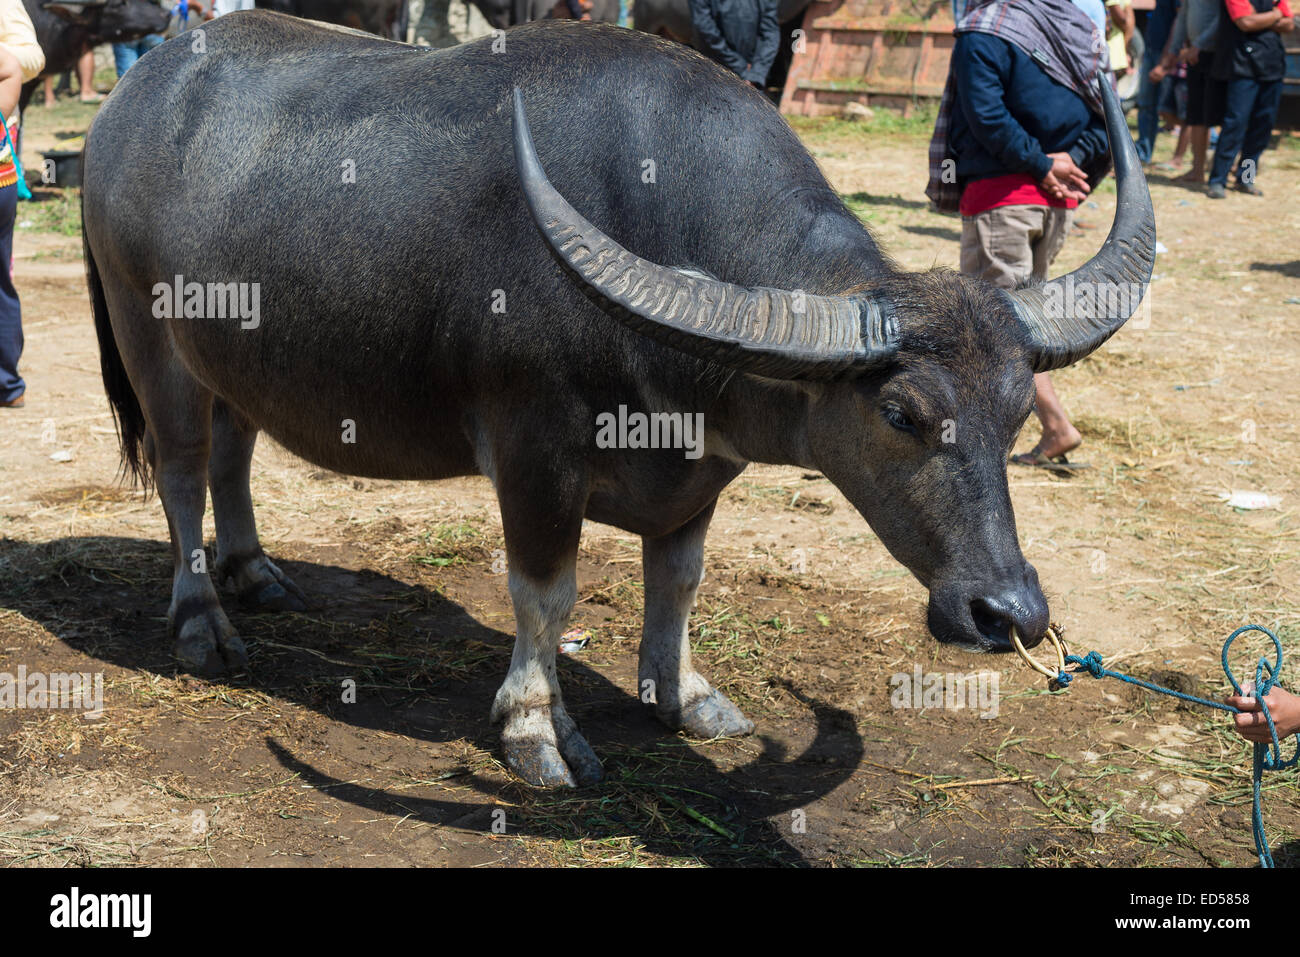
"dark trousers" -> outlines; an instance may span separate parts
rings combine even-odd
[[[17,184],[0,188],[0,401],[10,401],[25,393],[26,386],[17,369],[24,343],[19,298],[13,283],[11,270],[13,242],[17,197]]]
[[[1258,172],[1260,156],[1267,146],[1278,111],[1282,89],[1282,80],[1259,81],[1252,78],[1227,80],[1224,117],[1209,178],[1211,184],[1225,185],[1234,160],[1240,154],[1237,178],[1238,182],[1252,183]]]

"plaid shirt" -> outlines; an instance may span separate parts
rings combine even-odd
[[[1079,94],[1094,112],[1102,114],[1100,92],[1096,85],[1098,75],[1109,70],[1108,49],[1095,24],[1070,0],[969,0],[961,5],[967,12],[957,23],[954,33],[981,32],[996,35],[1019,47],[1039,64],[1049,77]],[[939,212],[958,211],[962,186],[956,176],[956,159],[948,150],[948,137],[955,100],[953,72],[951,65],[929,149],[929,178],[926,194]]]

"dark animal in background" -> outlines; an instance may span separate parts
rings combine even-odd
[[[518,0],[473,0],[474,4],[492,27],[503,30],[521,24],[518,13],[523,4]],[[591,16],[593,22],[615,23],[618,19],[618,0],[594,0]],[[562,0],[549,5],[549,16],[558,19],[571,18],[567,4]],[[539,7],[547,7],[547,0],[540,0]],[[533,19],[543,19],[546,17],[536,17]]]
[[[1013,627],[1031,647],[1049,627],[1048,605],[1019,545],[1006,476],[1007,455],[1034,403],[1033,373],[1064,367],[1093,351],[1126,322],[1151,274],[1155,244],[1153,209],[1122,114],[1107,87],[1107,126],[1116,154],[1117,217],[1101,251],[1069,276],[1013,293],[947,270],[905,273],[888,260],[766,97],[693,50],[631,30],[550,20],[513,28],[502,56],[488,38],[433,53],[254,10],[212,23],[205,57],[166,43],[130,69],[91,125],[84,152],[83,228],[88,277],[104,379],[130,470],[155,480],[173,537],[174,577],[167,621],[181,665],[205,675],[247,666],[247,650],[222,608],[217,585],[262,610],[302,609],[304,595],[260,547],[248,479],[259,430],[310,462],[344,473],[401,480],[486,474],[499,497],[517,631],[511,666],[492,708],[509,766],[533,784],[569,784],[597,779],[602,767],[563,705],[555,652],[576,598],[576,559],[584,518],[642,536],[646,610],[635,693],[667,725],[701,737],[749,733],[753,725],[693,667],[687,625],[703,566],[703,543],[719,493],[753,461],[819,470],[843,492],[893,554],[929,591],[928,628],[938,640],[981,650],[1008,650]],[[658,416],[662,445],[599,441],[601,419],[625,410]],[[203,519],[210,486],[215,520],[216,562],[204,565]],[[1074,291],[1128,290],[1074,307]]]
[[[38,41],[45,55],[45,68],[41,75],[25,84],[21,92],[20,107],[25,108],[45,76],[54,76],[75,68],[77,61],[85,51],[101,44],[139,39],[150,34],[163,33],[169,25],[169,13],[151,0],[91,0],[87,2],[43,2],[39,0],[24,0],[24,6],[32,21]]]
[[[405,41],[410,23],[407,0],[259,0],[258,7],[303,18],[341,25],[395,40]],[[473,4],[493,28],[505,30],[516,24],[517,0],[473,0]],[[591,19],[603,22],[615,22],[618,16],[618,0],[595,0]],[[562,0],[553,6],[555,15],[561,18],[568,17],[568,9]]]
[[[405,41],[409,19],[409,10],[406,0],[257,0],[258,7],[290,15],[344,26],[394,40]]]

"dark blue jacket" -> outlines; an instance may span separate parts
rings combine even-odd
[[[952,112],[948,143],[950,152],[956,157],[958,182],[1024,172],[1039,181],[1052,169],[1048,153],[1067,152],[1089,176],[1094,188],[1093,169],[1104,169],[1110,152],[1104,122],[1074,91],[1053,81],[1029,55],[1013,44],[993,34],[970,32],[958,35],[952,59],[956,97]]]
[[[752,83],[765,84],[780,43],[780,29],[778,21],[778,0],[689,0],[690,13],[697,36],[697,47],[708,56]]]

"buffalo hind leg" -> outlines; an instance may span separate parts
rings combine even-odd
[[[141,398],[150,427],[144,448],[153,468],[157,488],[168,521],[173,549],[174,573],[172,597],[168,612],[168,626],[178,661],[195,674],[211,676],[247,665],[247,650],[222,609],[208,569],[201,528],[207,500],[206,470],[210,451],[211,396],[184,372],[174,366],[161,372]]]
[[[213,403],[212,428],[212,450],[208,465],[217,543],[215,571],[219,582],[230,582],[242,604],[264,611],[301,611],[306,609],[305,598],[297,585],[264,554],[259,542],[249,486],[251,461],[258,431],[243,416],[217,397]]]
[[[638,694],[645,703],[652,704],[657,717],[669,727],[703,739],[751,734],[754,726],[729,699],[716,690],[693,668],[689,643],[688,620],[703,573],[703,544],[713,512],[712,504],[685,526],[661,538],[643,538],[643,570],[645,586],[645,613],[638,671]]]
[[[516,638],[509,671],[495,698],[491,714],[492,723],[502,725],[501,743],[509,767],[529,784],[552,787],[594,783],[602,778],[601,764],[564,707],[556,669],[557,648],[576,599],[576,558],[582,520],[580,505],[560,515],[553,514],[556,502],[566,497],[558,490],[572,484],[547,481],[534,464],[513,473],[523,478],[498,487],[507,551],[509,589],[517,623]]]

